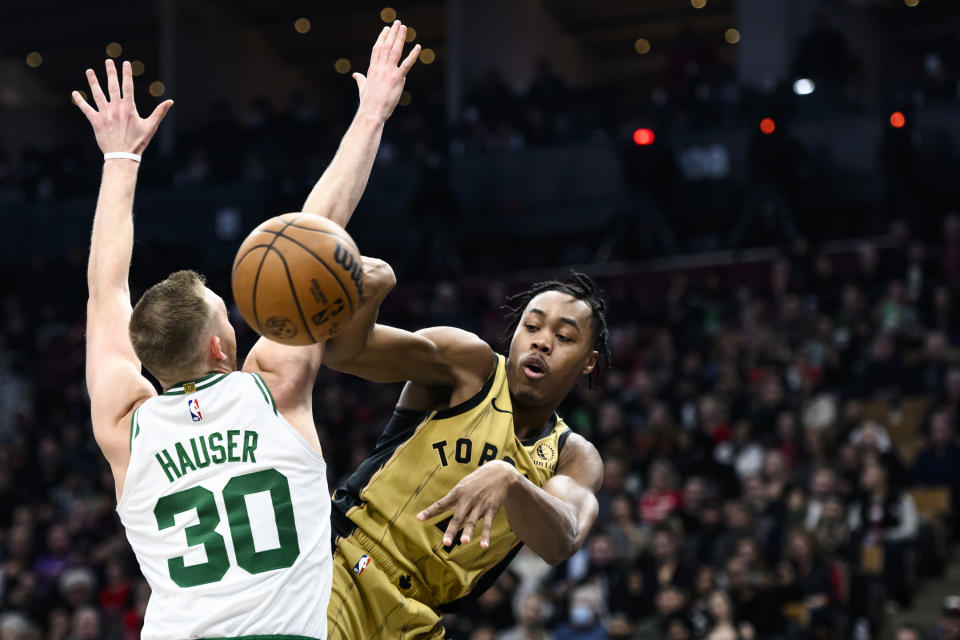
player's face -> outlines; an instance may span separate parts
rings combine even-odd
[[[598,355],[593,346],[592,312],[587,304],[568,294],[556,291],[547,291],[533,298],[525,309],[511,342],[507,368],[509,387],[515,404],[537,407],[551,405],[555,408],[583,375],[590,373],[596,364]]]
[[[225,303],[222,298],[208,288],[206,288],[206,300],[213,310],[214,328],[214,332],[220,339],[221,348],[223,352],[227,357],[227,366],[232,370],[236,370],[236,340],[235,331],[230,321]]]

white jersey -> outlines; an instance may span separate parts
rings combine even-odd
[[[241,637],[317,639],[326,638],[326,614],[332,579],[329,494],[324,460],[280,414],[262,377],[251,373],[212,374],[174,387],[140,406],[131,416],[131,459],[117,509],[143,573],[152,590],[141,638],[145,640]]]

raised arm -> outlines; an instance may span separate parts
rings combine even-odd
[[[92,231],[88,270],[86,381],[91,401],[91,414],[95,438],[117,475],[123,472],[129,459],[128,430],[123,424],[135,407],[156,393],[151,384],[142,376],[140,363],[133,350],[128,333],[128,324],[132,310],[128,282],[133,242],[133,201],[139,162],[123,158],[105,160]],[[132,72],[130,62],[124,62],[122,95],[114,62],[108,59],[105,63],[109,98],[105,96],[93,70],[88,68],[86,74],[96,109],[90,106],[78,92],[73,92],[73,100],[90,122],[101,151],[142,154],[173,102],[169,99],[157,106],[147,119],[139,118],[134,101]]]
[[[415,45],[401,64],[400,59],[406,36],[407,28],[396,20],[391,27],[384,27],[372,50],[367,76],[360,73],[352,74],[358,86],[360,100],[358,109],[333,159],[309,195],[303,207],[304,212],[322,215],[345,227],[350,219],[365,189],[379,146],[384,126],[399,101],[407,73],[419,57],[420,45]]]
[[[373,47],[368,75],[354,74],[360,93],[360,106],[333,159],[305,201],[302,211],[329,218],[342,226],[346,226],[366,186],[379,145],[384,125],[396,106],[408,72],[419,56],[419,44],[399,64],[407,28],[398,22],[384,28]],[[291,347],[261,338],[247,356],[243,369],[260,373],[273,393],[281,413],[315,446],[319,447],[312,418],[312,389],[328,343],[322,343],[308,347]],[[366,342],[376,318],[380,302],[394,284],[392,271],[365,259],[364,279],[367,297],[350,324],[339,333],[336,349],[342,354],[357,353]]]

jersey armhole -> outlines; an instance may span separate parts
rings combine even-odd
[[[258,388],[264,399],[276,415],[278,415],[278,411],[276,403],[268,387],[260,374],[254,372],[250,372]]]
[[[561,434],[558,439],[558,453],[557,451],[558,460],[560,455],[567,440],[573,431],[568,425],[565,430]]]

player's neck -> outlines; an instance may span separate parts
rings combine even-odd
[[[516,436],[522,441],[527,440],[540,434],[547,423],[553,415],[555,411],[555,407],[524,407],[513,404],[513,419]]]

